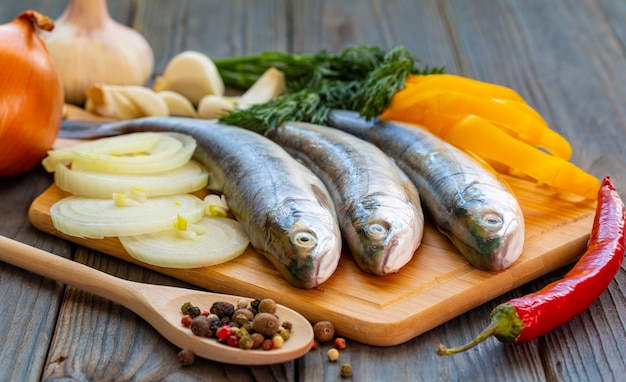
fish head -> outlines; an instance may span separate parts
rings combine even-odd
[[[451,232],[446,234],[471,264],[480,269],[495,271],[507,268],[515,262],[521,254],[523,249],[525,228],[523,214],[515,197],[509,192],[502,192],[501,188],[487,184],[473,183],[459,195],[463,202],[459,204],[459,210],[453,212],[456,218]]]
[[[372,195],[361,201],[358,208],[352,210],[352,216],[351,229],[343,234],[355,260],[361,269],[367,272],[378,275],[385,275],[398,272],[413,256],[422,239],[424,219],[421,209],[415,205],[399,198],[386,198],[383,205],[377,195]]]
[[[266,229],[268,241],[265,246],[271,254],[268,258],[287,281],[299,288],[309,289],[318,286],[329,278],[335,270],[338,264],[341,252],[341,236],[335,215],[312,200],[309,204],[298,199],[297,203],[288,203],[275,209],[269,217],[266,223]]]

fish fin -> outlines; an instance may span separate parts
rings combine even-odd
[[[413,204],[419,209],[421,209],[421,204],[419,194],[414,184],[407,179],[402,183],[402,187],[404,191],[409,199],[409,201]]]
[[[314,184],[311,185],[313,191],[321,205],[327,207],[329,211],[331,211],[335,216],[336,214],[335,207],[333,201],[325,190]]]
[[[216,176],[214,175],[216,174],[209,173],[208,178],[208,182],[206,186],[207,189],[211,191],[218,192],[222,192],[223,188],[223,181]]]

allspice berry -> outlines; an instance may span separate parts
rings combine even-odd
[[[258,309],[259,314],[260,313],[266,313],[275,314],[277,309],[277,305],[275,301],[271,299],[267,298],[260,300],[257,310]]]
[[[210,331],[211,323],[207,317],[203,315],[199,315],[193,319],[190,325],[190,329],[193,334],[197,336],[209,336],[211,335]]]
[[[266,336],[270,336],[278,332],[281,326],[278,319],[275,315],[268,313],[258,313],[255,317],[253,321],[252,327],[254,331],[262,334]]]
[[[253,349],[256,349],[260,347],[265,338],[261,333],[252,333],[250,336],[250,337],[253,341],[252,346]]]
[[[195,360],[195,356],[193,352],[189,351],[190,350],[182,349],[178,354],[178,359],[181,366],[189,366],[193,364]]]
[[[329,321],[321,321],[316,323],[313,327],[314,334],[314,338],[320,342],[324,342],[329,341],[334,337],[335,331],[334,324]]]

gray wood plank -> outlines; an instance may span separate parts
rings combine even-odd
[[[0,310],[0,371],[0,380],[38,380],[43,369],[49,343],[53,335],[57,312],[62,301],[63,285],[25,271],[4,263],[0,263],[0,299],[4,308]],[[0,223],[0,235],[42,248],[58,255],[68,257],[71,252],[71,245],[65,241],[55,239],[34,229],[28,221],[28,207],[31,201],[50,184],[50,177],[41,170],[8,179],[0,179]]]
[[[170,58],[181,50],[194,49],[215,57],[246,55],[271,50],[312,53],[324,49],[335,52],[351,44],[406,45],[428,66],[444,65],[449,72],[510,86],[520,92],[553,126],[574,144],[574,162],[598,176],[610,174],[620,190],[626,190],[622,146],[626,133],[624,102],[626,5],[616,0],[493,1],[485,0],[418,2],[407,0],[334,1],[280,0],[257,2],[252,0],[225,2],[220,1],[110,0],[109,7],[112,17],[139,30],[150,41],[156,56],[155,74],[161,72]],[[440,341],[452,346],[471,339],[486,325],[491,308],[503,301],[538,289],[566,274],[567,267],[542,277],[406,343],[392,348],[376,348],[349,341],[337,364],[326,361],[327,343],[295,362],[270,367],[242,368],[200,360],[191,368],[180,369],[175,360],[177,350],[137,316],[122,307],[96,297],[59,284],[0,263],[0,297],[8,306],[27,305],[29,317],[23,321],[18,311],[3,309],[0,336],[5,342],[0,351],[0,369],[9,371],[10,380],[32,380],[57,378],[162,380],[341,380],[337,370],[343,361],[352,363],[354,379],[423,380],[616,380],[626,372],[623,344],[626,339],[626,323],[619,313],[626,311],[626,274],[623,267],[609,288],[590,309],[557,330],[527,345],[508,347],[493,339],[466,353],[441,359],[433,353]],[[51,176],[38,171],[21,178],[0,181],[0,216],[13,216],[10,220],[0,219],[0,233],[67,257],[72,255],[72,245],[37,232],[26,221],[27,204],[51,182]],[[122,277],[149,282],[179,284],[175,280],[82,248],[76,254],[76,260]],[[9,21],[23,9],[34,8],[55,18],[64,9],[66,0],[27,0],[0,5],[0,22]]]
[[[198,358],[192,367],[182,368],[178,363],[177,354],[180,349],[170,343],[138,316],[126,308],[96,296],[68,287],[59,314],[56,333],[51,344],[44,380],[60,380],[72,378],[78,380],[125,380],[144,381],[167,380],[207,380],[216,381],[249,380],[251,375],[262,380],[294,380],[293,362],[274,366],[246,367],[222,364]],[[121,261],[107,255],[84,249],[79,249],[74,260],[121,278],[148,283],[191,287],[190,285],[132,264]]]

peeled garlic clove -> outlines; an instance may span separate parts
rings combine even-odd
[[[169,111],[167,105],[164,100],[149,88],[138,86],[121,86],[98,84],[87,91],[88,97],[85,108],[89,111],[102,116],[119,119],[129,119],[150,116],[169,116]]]
[[[237,108],[237,99],[235,98],[224,97],[216,95],[207,95],[200,100],[198,107],[198,117],[204,119],[217,119],[224,115],[224,114],[234,110]]]
[[[152,90],[146,87],[138,86],[119,86],[117,87],[112,87],[112,92],[118,92],[126,97],[140,112],[142,116],[169,116],[169,111],[166,102]]]
[[[213,61],[207,56],[201,53],[194,51],[186,51],[178,54],[170,60],[162,76],[156,78],[154,86],[154,90],[158,92],[166,90],[170,90],[180,94],[186,98],[194,105],[198,105],[201,99],[207,95],[215,95],[222,96],[224,93],[224,83]]]
[[[152,74],[154,61],[152,49],[144,37],[136,31],[110,18],[106,0],[70,0],[67,8],[55,22],[55,27],[52,32],[42,36],[63,82],[66,103],[81,105],[85,102],[87,90],[97,83],[103,83],[113,85],[144,85]]]
[[[168,91],[162,91],[157,93],[158,96],[162,98],[167,105],[169,111],[169,115],[174,116],[189,117],[194,118],[198,116],[198,114],[190,101],[186,98],[180,94],[172,91],[166,90]]]
[[[98,84],[90,88],[87,92],[87,99],[85,103],[85,109],[90,112],[101,116],[118,119],[132,119],[141,116],[140,110],[124,95],[111,91],[110,86]]]
[[[283,72],[273,67],[265,71],[261,77],[242,95],[239,98],[240,108],[244,105],[251,105],[264,103],[283,94],[285,90],[286,84],[285,76]]]

